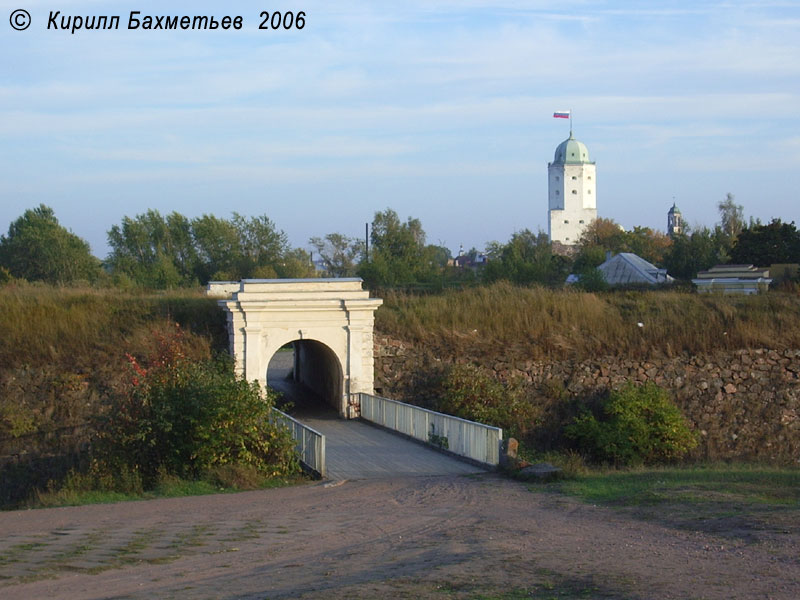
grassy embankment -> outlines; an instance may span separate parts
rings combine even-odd
[[[86,288],[56,288],[48,286],[20,284],[0,287],[0,448],[4,464],[0,466],[3,484],[0,488],[0,506],[14,506],[35,495],[34,489],[39,489],[41,502],[75,503],[77,496],[89,492],[78,485],[63,492],[59,501],[57,486],[45,491],[50,480],[61,481],[70,468],[86,468],[87,456],[83,450],[91,435],[89,421],[107,410],[110,395],[130,376],[130,366],[125,355],[141,356],[150,349],[154,332],[167,331],[175,321],[185,329],[199,354],[228,348],[224,319],[214,301],[195,291],[144,294]],[[171,480],[172,493],[183,485]],[[115,493],[108,493],[108,499],[116,499]]]
[[[774,293],[750,297],[703,295],[674,291],[625,291],[600,294],[543,288],[521,288],[502,283],[496,285],[420,296],[390,292],[384,294],[384,305],[376,314],[377,331],[408,341],[429,344],[455,354],[463,351],[484,354],[523,353],[529,358],[583,358],[614,355],[634,358],[652,355],[669,356],[751,348],[800,348],[800,296]]]
[[[138,349],[143,337],[148,336],[151,330],[165,321],[174,322],[203,338],[215,349],[228,349],[224,317],[214,301],[199,291],[181,290],[161,293],[125,292],[113,289],[63,288],[30,284],[20,284],[0,287],[0,367],[4,369],[22,366],[59,365],[73,370],[99,366],[105,362],[112,361],[125,352]]]
[[[757,347],[779,349],[800,347],[800,298],[776,293],[750,298],[703,296],[679,292],[623,292],[599,294],[497,285],[424,296],[390,293],[384,294],[385,304],[377,313],[377,330],[402,339],[443,347],[454,353],[464,351],[485,353],[522,352],[533,358],[576,358],[608,355],[631,356],[688,354]],[[127,367],[125,353],[137,354],[145,348],[154,330],[176,321],[192,332],[197,344],[220,350],[227,346],[223,316],[214,303],[199,292],[131,293],[114,290],[62,289],[29,285],[0,287],[0,438],[34,437],[83,423],[103,406],[104,399]],[[578,477],[570,485],[588,485],[587,476],[610,482],[636,474],[602,472]],[[731,480],[722,478],[714,493],[730,493]],[[563,491],[588,497],[592,495],[562,484]],[[773,496],[781,496],[786,485],[780,482]],[[68,503],[85,501],[76,496],[59,500]],[[635,490],[627,490],[624,497],[639,498]],[[796,477],[796,470],[788,470],[786,477]]]
[[[154,332],[163,331],[177,321],[187,332],[199,353],[227,349],[227,337],[223,315],[214,302],[197,292],[173,292],[161,294],[135,294],[113,290],[97,290],[89,288],[58,288],[36,285],[8,285],[0,289],[0,438],[35,433],[80,424],[101,405],[110,390],[131,372],[125,353],[139,357],[150,348]]]
[[[621,291],[596,294],[576,291],[517,287],[499,284],[434,295],[416,296],[400,293],[385,293],[385,303],[376,316],[377,330],[401,340],[433,347],[438,356],[469,356],[482,362],[514,355],[528,359],[579,360],[612,356],[639,359],[650,357],[705,354],[756,348],[779,350],[800,348],[800,296],[776,293],[752,297],[701,295],[680,291]],[[682,510],[698,518],[712,514],[760,515],[764,507],[782,507],[800,516],[799,469],[747,465],[699,466],[690,464],[670,469],[588,469],[576,454],[541,455],[532,450],[530,458],[554,462],[569,472],[569,482],[558,483],[559,489],[586,501],[631,507],[648,514],[642,507],[652,507],[652,515],[664,510],[678,520]]]

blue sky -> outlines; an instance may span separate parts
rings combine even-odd
[[[482,248],[488,240],[505,241],[518,229],[547,230],[547,164],[556,146],[569,135],[567,121],[551,118],[554,110],[573,109],[575,136],[586,144],[597,165],[597,211],[629,228],[639,224],[664,230],[673,197],[690,224],[712,225],[717,219],[716,204],[731,191],[750,217],[800,221],[800,1],[695,2],[464,0],[225,2],[92,2],[0,1],[0,232],[26,209],[44,203],[53,207],[62,224],[89,241],[96,256],[106,256],[106,231],[113,225],[150,208],[189,215],[268,214],[296,246],[306,247],[309,237],[335,232],[359,237],[375,212],[388,207],[421,220],[431,243]],[[126,31],[124,25],[131,9],[154,15],[212,14],[244,16],[242,31]],[[47,31],[50,10],[66,15],[122,15],[119,31]],[[301,31],[258,31],[260,11],[272,8],[307,12],[307,26]],[[33,15],[28,31],[12,31],[7,15],[22,6]]]

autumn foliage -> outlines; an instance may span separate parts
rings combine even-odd
[[[221,358],[199,358],[192,356],[181,329],[176,326],[166,334],[154,332],[152,350],[144,356],[127,355],[130,369],[129,379],[112,401],[111,411],[99,422],[95,453],[98,460],[114,473],[132,472],[139,474],[146,488],[165,474],[188,478],[200,477],[210,469],[224,465],[237,464],[254,468],[266,476],[284,476],[295,470],[297,465],[291,437],[285,429],[270,423],[271,397],[262,395],[257,385],[236,378],[229,360]]]

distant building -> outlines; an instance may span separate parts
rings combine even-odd
[[[697,278],[691,280],[697,286],[698,292],[703,293],[718,292],[718,293],[751,295],[766,291],[772,281],[769,269],[759,269],[751,265],[717,265],[707,271],[698,272]]]
[[[485,265],[488,261],[488,256],[484,254],[471,252],[465,254],[463,250],[463,246],[461,246],[458,255],[447,262],[448,266],[460,268],[470,268],[475,269]]]
[[[551,242],[571,246],[577,244],[586,226],[597,218],[596,197],[596,164],[590,161],[588,151],[585,145],[574,138],[570,130],[570,136],[556,148],[553,162],[548,164],[548,189],[549,195],[548,232]]]
[[[637,255],[632,253],[620,253],[612,257],[610,255],[605,262],[597,267],[609,285],[628,285],[633,284],[656,285],[674,282],[672,277],[668,275],[666,269],[660,269]]]
[[[551,244],[551,251],[553,254],[563,256],[569,258],[574,258],[579,253],[580,249],[577,245],[567,245],[562,243],[558,241],[552,241]]]
[[[674,202],[668,213],[667,234],[670,238],[672,238],[683,233],[683,218],[681,213]]]

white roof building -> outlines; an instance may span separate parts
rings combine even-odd
[[[771,281],[769,269],[759,269],[751,265],[717,265],[707,271],[701,271],[692,281],[697,287],[699,293],[718,292],[728,294],[732,293],[750,295],[767,291]]]
[[[652,264],[633,253],[621,253],[607,259],[604,263],[597,267],[609,285],[641,284],[656,285],[673,282],[674,280],[665,269],[661,269]]]

